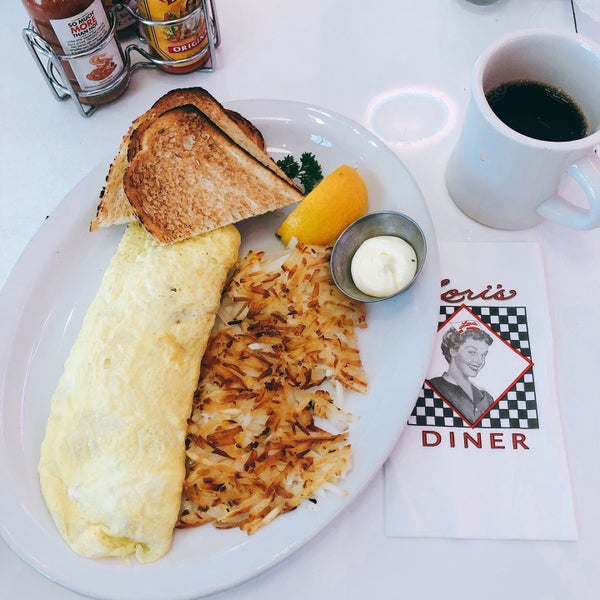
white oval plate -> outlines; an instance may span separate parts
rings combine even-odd
[[[273,158],[310,151],[316,155],[326,174],[344,162],[356,167],[368,186],[370,210],[392,209],[408,213],[424,230],[428,244],[427,262],[416,284],[402,296],[368,307],[368,328],[360,333],[359,343],[370,386],[368,396],[348,394],[348,408],[359,417],[351,428],[354,466],[342,485],[346,495],[329,492],[319,497],[317,505],[308,502],[250,536],[238,530],[217,530],[211,525],[175,532],[171,551],[161,560],[145,565],[114,560],[89,560],[74,554],[58,534],[48,514],[38,486],[37,469],[38,455],[53,392],[84,315],[123,232],[122,226],[89,233],[88,224],[95,213],[98,191],[103,184],[108,165],[101,165],[84,179],[64,200],[42,226],[14,268],[0,296],[0,521],[2,535],[15,552],[41,573],[73,591],[97,598],[121,600],[192,599],[234,586],[283,560],[314,536],[357,497],[385,461],[400,436],[423,381],[436,332],[440,281],[437,246],[428,210],[418,188],[401,162],[382,142],[357,123],[326,110],[297,103],[255,100],[228,104],[260,127]],[[283,210],[242,223],[243,251],[279,246],[274,232],[284,216]]]

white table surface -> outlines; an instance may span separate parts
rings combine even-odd
[[[137,72],[125,96],[86,119],[79,116],[72,101],[58,103],[50,95],[20,36],[27,17],[19,2],[3,2],[5,25],[0,41],[5,65],[0,95],[0,286],[43,220],[91,169],[114,154],[129,123],[169,88],[202,85],[222,101],[251,98],[290,99],[319,105],[346,115],[385,137],[415,178],[429,206],[440,241],[527,241],[541,244],[545,264],[555,342],[556,380],[579,532],[577,543],[386,538],[383,532],[382,475],[328,528],[283,563],[234,589],[214,596],[219,599],[340,598],[500,598],[600,599],[600,468],[600,443],[594,413],[599,399],[594,375],[600,363],[599,277],[600,231],[576,232],[548,223],[520,232],[495,231],[470,221],[453,206],[443,183],[444,166],[457,136],[468,97],[469,74],[476,57],[489,42],[506,32],[522,27],[544,27],[572,31],[576,28],[569,0],[500,0],[491,6],[474,6],[462,0],[308,0],[302,2],[217,0],[222,39],[216,72],[174,76],[150,70]],[[37,574],[0,540],[0,599],[74,600],[80,597]],[[411,103],[414,118],[403,121],[399,107],[393,119],[382,120],[386,98]]]

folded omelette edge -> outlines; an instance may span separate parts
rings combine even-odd
[[[43,498],[60,533],[75,552],[88,558],[135,556],[142,562],[153,562],[169,550],[180,504],[182,486],[185,475],[185,434],[201,361],[216,314],[227,275],[237,258],[241,236],[233,225],[168,246],[157,244],[141,226],[132,223],[126,230],[83,321],[51,401],[50,413],[42,446],[38,470]]]

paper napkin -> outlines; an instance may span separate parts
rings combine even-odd
[[[577,540],[569,476],[553,376],[553,344],[541,252],[537,244],[441,244],[442,271],[439,328],[427,377],[399,443],[384,467],[385,532],[389,536],[499,539]]]

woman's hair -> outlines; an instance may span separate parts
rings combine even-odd
[[[478,341],[484,341],[489,346],[491,346],[493,339],[488,333],[480,329],[467,329],[461,333],[453,326],[450,326],[444,333],[441,344],[442,353],[449,364],[451,360],[450,351],[459,349],[466,341],[470,339]]]

